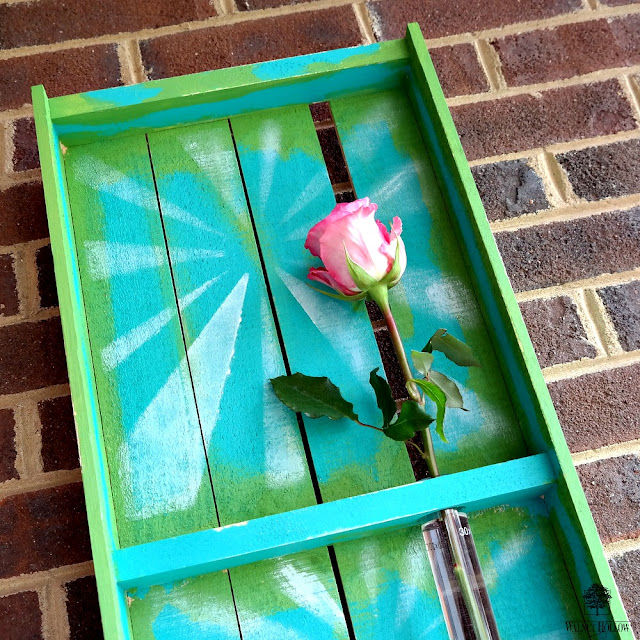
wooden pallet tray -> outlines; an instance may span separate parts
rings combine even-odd
[[[34,87],[34,108],[102,616],[107,640],[212,638],[262,640],[345,638],[399,640],[447,637],[419,525],[443,508],[467,509],[501,635],[513,639],[587,637],[567,630],[567,621],[586,621],[582,591],[599,582],[614,593],[606,621],[626,618],[556,416],[419,28],[412,24],[402,40],[50,99],[42,87]],[[463,380],[468,411],[448,414],[449,444],[435,443],[443,477],[415,483],[405,446],[345,421],[296,419],[272,394],[267,379],[289,370],[332,377],[367,422],[380,420],[363,383],[382,360],[366,310],[321,297],[304,284],[311,258],[303,248],[306,231],[333,208],[335,200],[309,104],[328,100],[355,189],[378,203],[380,219],[402,216],[409,267],[391,296],[406,347],[417,348],[441,325],[471,345],[483,365]]]

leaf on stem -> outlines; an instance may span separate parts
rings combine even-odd
[[[433,422],[433,418],[424,412],[424,410],[415,402],[408,400],[403,403],[400,413],[395,421],[384,428],[384,434],[391,439],[398,441],[406,441],[413,437],[417,431],[421,431],[427,428]]]
[[[276,395],[282,403],[294,411],[302,413],[312,418],[327,417],[334,420],[346,417],[354,421],[359,422],[358,416],[353,412],[353,405],[343,398],[339,389],[326,377],[313,377],[298,373],[282,376],[270,380]]]
[[[375,393],[378,406],[382,413],[383,419],[383,428],[386,429],[396,415],[396,404],[393,398],[391,390],[387,380],[377,374],[379,366],[370,372],[370,383]]]
[[[413,364],[416,370],[426,377],[429,377],[429,373],[434,360],[434,357],[432,353],[423,352],[412,350],[411,352],[411,356]]]
[[[445,375],[432,369],[430,376],[430,380],[438,386],[444,393],[446,397],[446,408],[456,408],[465,410],[462,396],[457,384]]]
[[[414,379],[412,382],[419,386],[431,400],[435,403],[437,408],[436,419],[436,432],[444,442],[448,442],[444,434],[444,421],[447,398],[445,394],[435,383],[426,380]]]
[[[450,334],[448,334],[446,329],[438,329],[430,339],[423,349],[423,352],[431,353],[433,350],[442,352],[446,357],[457,365],[467,367],[472,366],[481,367],[480,363],[475,357],[470,347]]]

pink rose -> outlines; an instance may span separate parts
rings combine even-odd
[[[402,222],[397,216],[393,220],[390,234],[381,222],[375,219],[376,204],[370,203],[369,198],[362,198],[350,203],[338,204],[329,215],[309,231],[305,246],[315,256],[320,258],[325,266],[317,268],[311,268],[308,275],[309,279],[320,282],[334,289],[344,296],[356,296],[363,297],[367,286],[360,277],[359,287],[354,280],[347,259],[347,252],[351,261],[361,268],[372,282],[381,283],[394,267],[397,252],[399,265],[394,269],[394,274],[384,282],[389,289],[398,282],[406,267],[406,253],[404,244],[400,237],[402,230]]]

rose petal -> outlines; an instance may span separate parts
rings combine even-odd
[[[347,203],[341,203],[337,204],[330,214],[311,228],[309,232],[304,246],[316,257],[320,257],[320,238],[328,226],[334,223],[344,217],[358,211],[362,208],[371,208],[368,197]],[[378,205],[373,205],[375,211]]]
[[[361,292],[358,290],[351,290],[348,288],[344,287],[332,277],[326,269],[322,268],[310,268],[309,272],[307,277],[311,280],[324,284],[345,295],[356,295]]]

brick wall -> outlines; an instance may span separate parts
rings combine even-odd
[[[32,0],[0,0],[0,637],[6,640],[97,640],[100,633],[69,396],[29,94],[31,84],[43,83],[51,96],[398,37],[409,20],[421,22],[499,245],[508,269],[630,617],[640,624],[640,39],[640,2],[632,0],[378,0],[370,1],[188,0],[154,3],[141,0]]]

